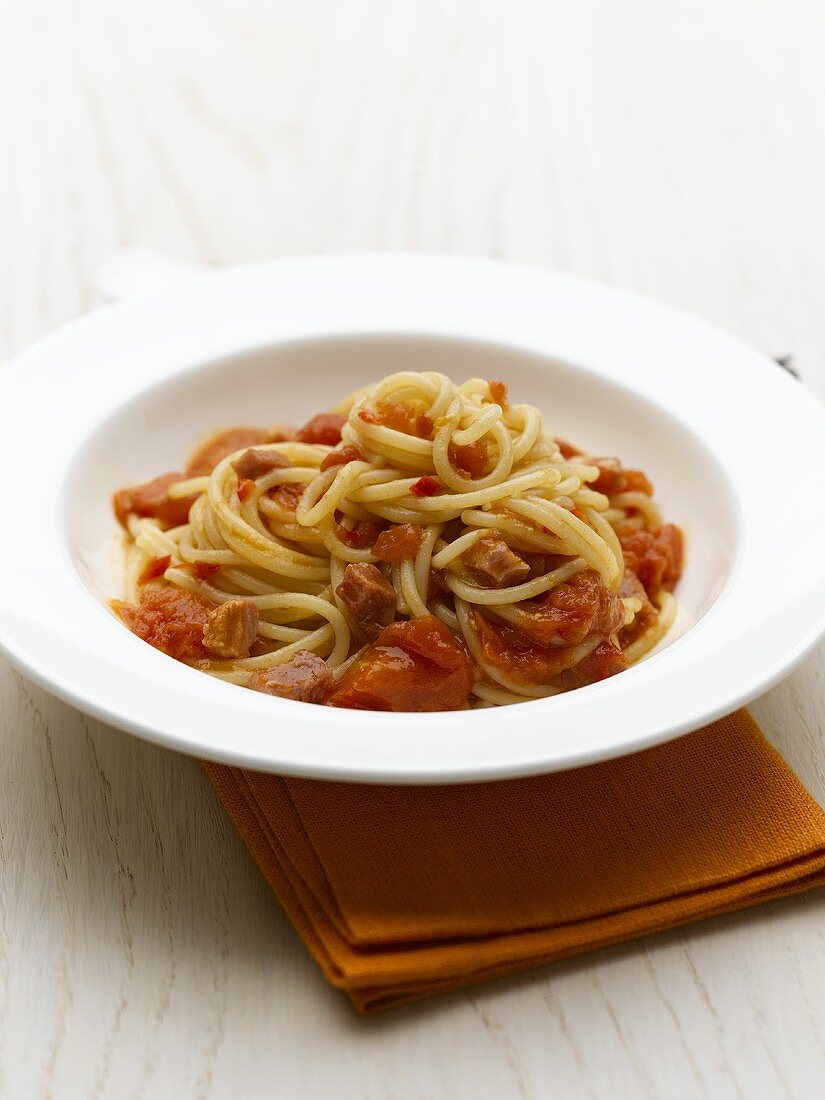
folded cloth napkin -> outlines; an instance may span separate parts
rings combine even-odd
[[[300,935],[330,981],[344,989],[357,1010],[369,1012],[825,884],[825,815],[745,711],[740,711],[697,732],[645,752],[571,771],[532,778],[456,786],[375,786],[283,778],[206,762],[202,764],[234,823]]]

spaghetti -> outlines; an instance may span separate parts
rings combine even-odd
[[[667,632],[677,609],[671,592],[682,571],[682,537],[678,527],[662,523],[647,477],[613,459],[595,458],[549,433],[537,408],[509,402],[504,384],[474,378],[458,386],[443,374],[400,372],[362,390],[301,428],[234,428],[207,439],[185,469],[115,494],[115,511],[127,531],[126,600],[112,604],[127,626],[155,647],[223,680],[289,698],[365,709],[432,710],[498,705],[545,697],[613,675],[643,657]]]

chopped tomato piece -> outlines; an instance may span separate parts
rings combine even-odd
[[[560,683],[566,688],[577,688],[602,680],[626,670],[629,662],[622,651],[608,639],[604,639],[589,656],[561,674]]]
[[[143,591],[131,625],[132,632],[151,645],[176,659],[185,661],[210,656],[203,643],[203,629],[214,606],[211,602],[199,595],[181,589],[150,586]]]
[[[617,459],[600,459],[594,464],[598,466],[599,475],[596,481],[588,483],[589,487],[598,492],[611,496],[625,492],[636,491],[651,496],[653,492],[653,486],[642,471],[631,469],[625,469]]]
[[[403,557],[414,557],[420,548],[424,537],[424,528],[410,523],[390,527],[379,535],[373,547],[373,552],[379,560],[392,564],[399,562]]]
[[[146,566],[138,578],[137,585],[143,585],[163,575],[171,563],[171,554],[166,555],[153,558]]]
[[[350,547],[356,549],[365,549],[373,545],[383,529],[384,523],[365,520],[360,520],[355,523],[354,527],[350,529],[339,524],[336,531],[340,540]]]
[[[296,439],[300,442],[310,444],[321,444],[334,446],[341,442],[341,430],[348,420],[346,416],[335,413],[320,413],[314,417],[297,432]]]
[[[428,475],[425,475],[413,484],[411,488],[411,492],[416,495],[424,497],[432,496],[439,492],[441,486],[438,480]]]
[[[555,441],[563,457],[568,459],[582,452],[579,449],[564,439],[557,437]]]
[[[523,632],[510,624],[486,618],[479,612],[474,610],[472,614],[475,627],[485,661],[503,673],[515,683],[527,685],[549,685],[561,673],[569,662],[569,649],[561,647],[547,647],[534,642]]]
[[[267,429],[247,426],[236,426],[216,433],[206,439],[191,456],[186,468],[187,477],[204,476],[210,474],[220,461],[228,455],[243,448],[249,448],[272,441],[270,433]]]
[[[499,405],[505,410],[508,403],[508,388],[505,383],[498,381],[490,380],[488,384],[491,398],[494,403]]]
[[[625,614],[621,600],[607,589],[595,571],[585,570],[565,582],[536,598],[519,605],[524,612],[519,625],[520,631],[529,639],[542,646],[550,646],[557,638],[569,646],[579,645],[590,634],[611,635],[622,627]]]
[[[395,622],[384,628],[366,652],[344,675],[328,702],[331,706],[384,711],[437,711],[458,709],[466,702],[474,681],[472,665],[466,653],[445,624],[432,615],[413,620]]]
[[[268,494],[273,501],[275,501],[283,510],[294,512],[303,494],[305,487],[304,483],[289,482],[273,487]]]
[[[487,448],[481,440],[462,446],[450,444],[448,450],[449,458],[452,465],[460,474],[469,478],[479,478],[485,471],[488,459]]]
[[[353,461],[362,461],[363,457],[360,451],[354,446],[348,445],[331,452],[324,458],[320,466],[321,472],[331,468],[345,465]]]
[[[426,414],[422,413],[412,405],[402,402],[378,401],[372,409],[364,409],[359,414],[359,418],[366,423],[381,425],[406,434],[428,439],[432,437],[434,426],[432,419]]]
[[[238,484],[237,495],[240,501],[244,501],[255,491],[255,481],[248,478],[242,478]]]
[[[620,528],[617,532],[622,549],[626,568],[634,572],[652,600],[661,589],[672,590],[681,576],[683,564],[684,542],[681,530],[673,524],[668,524],[653,532],[626,527]]]
[[[184,475],[172,471],[143,484],[120,490],[114,494],[113,503],[115,513],[120,523],[125,527],[131,514],[143,518],[155,518],[166,528],[179,526],[188,522],[189,511],[197,496],[192,495],[179,499],[171,499],[168,494],[169,487],[179,481],[184,480]]]

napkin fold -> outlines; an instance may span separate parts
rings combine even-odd
[[[744,710],[689,735],[634,755],[562,773],[500,782],[421,787],[379,786],[285,778],[207,762],[201,764],[252,855],[328,980],[344,990],[357,1010],[366,1013],[825,884],[825,814]]]

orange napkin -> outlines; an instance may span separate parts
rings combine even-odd
[[[459,786],[389,787],[283,778],[211,763],[202,764],[237,828],[302,938],[331,983],[344,989],[358,1011],[369,1012],[817,886],[825,883],[825,815],[745,711],[740,711],[697,732],[639,754],[572,771],[533,778]]]

